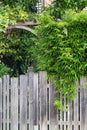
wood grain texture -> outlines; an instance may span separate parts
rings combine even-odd
[[[7,75],[7,130],[9,130],[9,75]]]
[[[87,128],[87,94],[86,81],[87,83],[86,78],[81,78],[80,80],[81,94],[82,98],[81,96],[81,127],[83,127],[83,130],[86,130]]]
[[[25,75],[21,75],[20,78],[20,130],[27,130],[27,91],[28,81],[27,83],[28,79],[27,81],[27,76]]]
[[[34,128],[38,130],[38,122],[39,124],[38,119],[38,73],[34,73],[34,125],[35,127]]]
[[[79,88],[76,93],[77,93],[76,97],[74,101],[70,101],[70,105],[67,112],[65,110],[64,112],[60,110],[57,112],[54,106],[54,100],[56,97],[55,85],[54,87],[51,82],[47,83],[47,79],[46,77],[47,73],[43,71],[38,73],[31,72],[30,72],[26,75],[21,75],[20,78],[20,84],[18,84],[19,79],[17,78],[11,78],[11,84],[9,83],[10,79],[8,75],[3,77],[4,78],[0,78],[0,130],[9,130],[9,123],[11,124],[11,128],[10,130],[18,130],[18,124],[18,123],[20,123],[20,128],[19,130],[27,130],[27,125],[29,130],[77,130],[86,130],[87,128],[87,87],[86,89],[87,79],[85,78],[81,78],[79,82],[77,83],[77,87]],[[64,105],[64,107],[66,107],[66,103],[69,102],[65,97],[64,100],[62,94],[59,94],[59,99]],[[9,119],[10,111],[10,107],[11,109],[11,119]],[[20,104],[20,109],[18,114],[18,107]],[[21,122],[18,122],[18,118],[19,116],[20,121]],[[20,92],[18,96],[18,88]],[[11,98],[10,100],[10,96],[11,94]],[[3,121],[3,125],[2,127],[2,123]],[[11,105],[10,103],[11,101]],[[27,115],[28,113],[28,117]]]
[[[49,90],[50,94],[49,92],[50,102],[50,130],[55,130],[53,129],[57,130],[57,111],[54,105],[54,101],[56,97],[56,92],[55,88],[51,83],[50,86],[50,92]]]
[[[11,130],[18,130],[18,78],[12,78],[11,81]]]
[[[7,86],[6,82],[7,84],[6,79],[6,74],[3,78],[3,121],[4,119],[3,126],[3,130],[5,130],[6,126],[6,84]]]
[[[47,130],[47,113],[46,115],[47,111],[46,106],[47,106],[46,102],[47,94],[47,78],[46,80],[47,73],[44,71],[40,72],[39,73],[39,79],[40,93],[40,130]]]
[[[77,87],[75,100],[74,101],[74,120],[75,124],[73,125],[75,125],[75,129],[79,130],[78,129],[78,102],[79,104],[78,99],[78,89],[79,85],[78,87],[78,82],[77,80],[76,85]]]
[[[34,116],[35,112],[34,114],[34,104],[35,106],[34,101],[34,73],[33,72],[29,72],[29,130],[34,130],[34,118],[35,120]]]

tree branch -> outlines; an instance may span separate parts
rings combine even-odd
[[[20,25],[14,25],[12,26],[8,26],[7,30],[8,28],[8,30],[11,29],[20,29],[28,31],[32,33],[36,36],[38,35],[34,32],[34,30],[29,27]]]

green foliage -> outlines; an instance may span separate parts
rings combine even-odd
[[[2,63],[0,63],[0,77],[4,75],[5,74],[7,74],[10,70],[10,68],[9,68]]]
[[[16,29],[11,30],[7,30],[7,28],[9,25],[13,25],[17,23],[17,22],[21,22],[28,21],[30,16],[29,17],[29,13],[25,12],[19,5],[13,7],[8,5],[0,4],[0,61],[4,64],[10,68],[9,74],[12,76],[18,76],[20,74],[24,74],[27,70],[30,65],[33,64],[33,59],[32,55],[31,48],[34,44],[34,43],[31,39],[32,36],[33,38],[33,34],[30,33],[22,30],[14,30]],[[2,76],[2,72],[0,70],[0,72]],[[3,72],[5,72],[4,70]]]
[[[83,8],[87,6],[87,0],[54,0],[51,6],[45,9],[49,12],[49,13],[57,18],[61,18],[65,13],[65,11],[69,9],[73,9],[73,10],[78,12],[82,10]]]
[[[36,31],[38,34],[40,38],[39,40],[36,40],[36,48],[35,46],[36,52],[36,57],[38,65],[38,70],[46,70],[48,73],[48,77],[55,80],[54,81],[58,93],[61,93],[66,97],[70,99],[74,99],[75,95],[76,86],[75,85],[76,80],[82,76],[86,76],[87,74],[87,27],[86,29],[87,23],[87,13],[86,11],[82,11],[78,13],[69,10],[69,11],[62,20],[58,22],[52,17],[46,14],[47,15],[43,14],[41,15],[39,21],[40,19],[41,25],[37,27],[36,26]],[[59,103],[55,102],[55,104],[57,107]]]
[[[28,18],[29,18],[27,13],[19,6],[12,8],[11,7],[7,5],[5,6],[2,4],[0,4],[0,33],[4,33],[5,33],[8,26],[9,25],[15,24],[17,22],[24,20],[28,20]],[[2,34],[0,35],[2,38]]]
[[[21,9],[24,9],[28,12],[33,12],[33,13],[37,12],[37,10],[36,6],[37,0],[14,0],[16,1],[10,0],[1,0],[5,5],[9,5],[10,7],[14,7],[18,5],[21,7],[23,8]]]
[[[31,34],[28,33],[30,32],[26,32],[24,31],[20,30],[16,32],[13,32],[9,35],[3,40],[5,42],[1,44],[0,43],[1,47],[1,61],[9,67],[10,67],[12,71],[11,71],[10,75],[13,76],[19,76],[17,75],[26,73],[27,70],[29,66],[31,66],[32,63],[33,65],[33,59],[32,52],[31,48],[34,44],[31,39],[32,38],[28,38],[34,36]]]

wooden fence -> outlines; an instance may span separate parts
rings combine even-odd
[[[83,78],[78,82],[77,83],[78,88],[77,95],[75,101],[71,101],[69,108],[68,106],[68,111],[57,111],[54,106],[53,103],[56,96],[55,88],[52,84],[48,82],[46,76],[46,72],[41,72],[37,73],[29,72],[28,74],[24,75],[20,75],[20,77],[18,78],[9,78],[9,76],[8,75],[3,77],[4,78],[0,78],[0,130],[87,130],[87,92],[86,88],[83,87],[86,86],[86,80],[87,79]],[[67,100],[65,98],[64,100],[64,105],[66,108],[66,104]],[[62,97],[61,93],[59,97],[62,102]]]

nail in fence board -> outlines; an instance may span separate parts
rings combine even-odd
[[[18,78],[11,78],[11,130],[18,130]]]
[[[50,91],[49,95],[50,99],[50,130],[57,130],[58,129],[57,126],[57,111],[54,105],[54,101],[56,97],[56,91],[54,86],[50,83]]]
[[[34,73],[33,72],[29,72],[29,130],[34,130],[34,113],[35,115],[34,110]]]
[[[0,130],[2,130],[2,79],[0,77]]]
[[[40,94],[40,130],[47,130],[47,114],[46,116],[47,111],[46,106],[47,106],[46,102],[47,94],[47,79],[46,78],[47,74],[44,70],[43,72],[39,72],[39,80]]]
[[[20,78],[20,130],[27,130],[27,91],[28,81],[27,83],[28,79],[27,81],[27,76],[25,75],[21,75]]]

